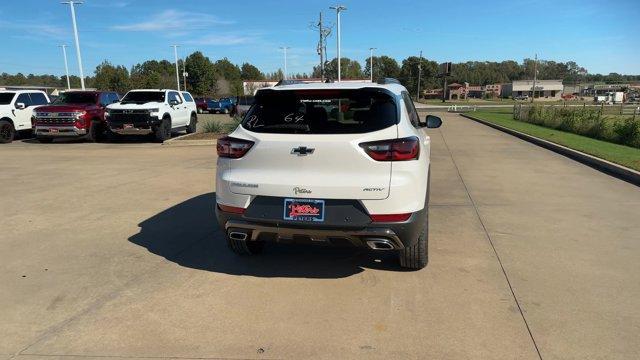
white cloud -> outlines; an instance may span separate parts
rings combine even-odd
[[[212,15],[190,12],[179,11],[170,9],[156,14],[152,14],[147,17],[149,19],[141,22],[135,23],[111,26],[111,29],[121,31],[162,31],[173,30],[180,31],[201,29],[200,30],[209,28],[214,25],[231,24],[234,22],[219,19]]]
[[[105,0],[107,1],[99,2],[91,2],[87,4],[92,7],[103,8],[123,8],[128,6],[130,2],[126,1],[113,1]]]
[[[0,28],[11,30],[11,36],[19,38],[32,38],[32,37],[49,39],[60,40],[65,40],[69,38],[70,32],[69,28],[39,23],[41,22],[34,22],[16,21],[12,22],[0,21]]]

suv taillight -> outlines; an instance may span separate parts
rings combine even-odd
[[[217,140],[217,153],[219,157],[231,158],[235,159],[240,158],[246,154],[254,144],[254,142],[247,140],[230,137],[226,136]]]
[[[363,143],[359,144],[371,158],[377,161],[398,161],[417,160],[419,157],[420,147],[418,137],[408,137],[406,138],[394,139],[370,142]]]

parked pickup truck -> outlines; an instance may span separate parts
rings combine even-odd
[[[197,124],[196,103],[190,93],[167,89],[136,89],[128,92],[119,103],[107,106],[106,117],[109,130],[108,134],[112,139],[121,135],[151,135],[156,141],[161,143],[166,140],[170,139],[172,132],[184,130],[188,133],[195,133]]]
[[[30,133],[32,129],[32,115],[36,106],[48,104],[49,100],[47,94],[42,91],[36,90],[24,90],[10,91],[0,91],[0,143],[9,143],[13,141],[17,134],[21,135]]]
[[[38,141],[44,143],[50,143],[56,138],[83,138],[89,141],[97,141],[105,138],[106,124],[104,115],[106,106],[119,101],[118,93],[112,92],[88,91],[69,91],[63,93],[50,105],[37,107],[34,112],[33,120],[35,127],[35,136]]]
[[[234,101],[230,98],[221,98],[218,100],[212,100],[208,101],[208,109],[207,109],[209,113],[221,113],[228,114],[234,106]]]

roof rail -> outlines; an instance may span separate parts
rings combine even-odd
[[[377,81],[378,84],[401,84],[400,81],[394,78],[386,77],[387,78],[382,78]]]

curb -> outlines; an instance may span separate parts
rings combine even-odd
[[[181,140],[177,141],[166,141],[162,144],[165,146],[198,146],[208,145],[209,146],[214,146],[217,144],[217,140]]]
[[[544,148],[560,154],[584,164],[602,172],[628,182],[640,187],[640,172],[576,150],[533,136],[514,130],[465,114],[458,114],[464,117],[470,119],[524,140]]]

